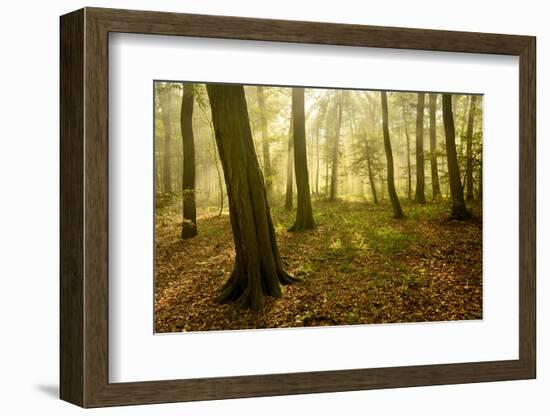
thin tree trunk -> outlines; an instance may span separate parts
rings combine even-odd
[[[441,194],[438,171],[437,158],[436,128],[436,110],[437,94],[429,94],[429,107],[430,129],[430,163],[431,167],[432,189],[432,198],[434,199],[438,198]]]
[[[331,176],[330,197],[330,201],[335,201],[337,198],[338,169],[339,153],[339,148],[341,125],[342,120],[343,100],[343,90],[338,93],[340,94],[338,106],[338,110],[335,133],[333,150],[332,155],[332,172]]]
[[[262,138],[262,149],[264,177],[268,198],[271,198],[272,190],[272,173],[270,157],[269,141],[267,123],[266,111],[265,107],[264,88],[263,86],[257,86],[257,94],[260,117],[260,123]]]
[[[412,194],[412,185],[411,162],[410,139],[408,128],[408,122],[406,116],[405,103],[402,97],[402,111],[404,128],[406,139],[407,161],[407,174],[408,172],[407,181],[407,198],[410,202]]]
[[[377,196],[376,189],[373,172],[372,169],[371,158],[369,149],[368,138],[366,134],[365,135],[365,149],[367,165],[368,175],[374,204],[378,204],[378,200]]]
[[[314,186],[313,188],[314,180],[313,158],[314,141],[312,140],[308,140],[310,141],[306,141],[306,148],[307,164],[307,168],[309,180],[310,188],[310,192],[314,193]]]
[[[325,192],[325,197],[328,197],[329,195],[329,152],[327,151],[325,155],[325,189],[324,194]]]
[[[327,111],[328,103],[324,103],[326,104],[322,105],[317,116],[316,125],[316,157],[315,190],[315,194],[318,195],[320,194],[320,156],[321,158],[320,151],[320,136],[321,126],[322,122],[325,117]]]
[[[425,186],[424,159],[424,131],[423,127],[424,123],[424,109],[425,93],[418,93],[418,98],[416,112],[416,182],[415,203],[425,204],[425,194],[424,190]]]
[[[316,173],[315,194],[319,196],[319,190],[320,168],[320,125],[321,121],[319,119],[317,123],[316,140]]]
[[[224,207],[224,194],[222,178],[220,167],[218,163],[218,159],[217,152],[215,134],[214,127],[211,120],[208,122],[209,128],[210,126],[213,147],[214,155],[214,161],[216,168],[218,182],[220,201],[220,206],[218,214],[218,217],[222,215]],[[199,107],[207,119],[210,119],[206,112],[205,105],[201,105],[201,102],[199,102]]]
[[[474,119],[476,108],[477,96],[472,95],[470,99],[470,104],[469,109],[467,129],[466,136],[466,180],[465,178],[466,186],[466,200],[470,202],[473,198],[473,160],[472,153],[473,131]]]
[[[164,133],[164,147],[163,170],[163,191],[166,193],[172,193],[172,172],[171,167],[172,158],[171,151],[172,135],[170,119],[170,113],[171,95],[169,90],[169,86],[165,84],[165,88],[161,95],[161,117]]]
[[[284,271],[278,248],[273,223],[271,217],[262,173],[254,149],[244,90],[241,85],[207,84],[207,90],[210,102],[218,149],[224,172],[229,202],[230,214],[236,253],[234,270],[220,292],[219,301],[236,301],[242,307],[258,310],[264,306],[265,296],[281,297],[282,293],[280,284],[291,283],[296,280]]]
[[[324,180],[325,184],[324,191],[325,197],[328,198],[330,193],[329,184],[329,161],[331,152],[329,150],[329,138],[333,137],[335,121],[336,117],[336,112],[337,104],[334,104],[332,111],[329,111],[330,116],[326,116],[326,127],[325,150],[324,160],[325,166],[325,175]]]
[[[480,163],[479,167],[478,180],[478,198],[480,203],[484,202],[483,201],[483,166],[481,162]]]
[[[181,233],[181,238],[185,239],[193,237],[197,235],[196,215],[195,194],[195,155],[193,125],[193,111],[194,101],[193,84],[183,84],[183,91],[180,116],[180,125],[182,137],[183,151],[182,200],[183,198],[183,223]]]
[[[458,163],[455,139],[455,132],[452,108],[452,98],[451,94],[443,94],[443,116],[445,135],[447,160],[452,204],[452,217],[456,219],[464,219],[470,216],[466,209],[460,175],[460,169]]]
[[[287,170],[286,185],[285,208],[287,210],[292,210],[293,206],[293,192],[294,170],[294,154],[293,121],[293,116],[291,112],[290,118],[290,122],[288,136],[287,159]]]
[[[296,221],[289,231],[300,231],[314,228],[315,224],[313,218],[310,193],[308,167],[307,162],[305,123],[304,92],[304,88],[292,88],[292,109],[294,148],[294,155],[297,190],[297,204]]]
[[[464,140],[466,133],[467,119],[466,114],[470,105],[471,96],[466,96],[463,101],[463,108],[461,113],[462,115],[461,127],[458,135],[459,143],[457,151],[457,157],[459,161],[464,154]],[[453,108],[457,109],[456,113],[458,114],[458,106],[456,103],[459,97],[455,95],[453,98]]]
[[[214,154],[215,154],[214,158],[214,162],[216,167],[218,183],[219,191],[220,202],[220,206],[218,214],[218,217],[222,215],[224,207],[224,193],[223,186],[222,177],[216,154],[216,149],[215,136],[213,135],[212,137],[214,141]]]
[[[387,180],[388,192],[392,205],[394,216],[394,218],[400,218],[404,217],[395,188],[394,179],[394,170],[392,149],[391,144],[388,123],[388,112],[387,95],[385,91],[381,91],[381,101],[383,120],[383,129],[384,145],[387,163]]]

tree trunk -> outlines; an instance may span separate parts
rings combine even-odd
[[[172,135],[170,119],[170,112],[171,96],[168,85],[165,84],[165,88],[161,95],[161,120],[163,125],[164,135],[164,147],[163,170],[163,189],[164,193],[172,193],[172,172],[171,167],[172,158],[171,151]]]
[[[469,108],[470,104],[471,96],[466,96],[463,100],[463,108],[461,112],[462,116],[461,127],[458,135],[459,141],[457,152],[457,157],[460,161],[464,154],[464,140],[466,133],[467,119],[466,114]],[[458,101],[458,96],[454,95],[453,98],[453,108],[458,109],[457,101]],[[456,114],[460,114],[457,109]]]
[[[216,169],[219,192],[220,204],[218,213],[218,217],[222,215],[224,207],[224,194],[222,178],[218,161],[217,150],[214,128],[211,118],[208,114],[209,110],[209,106],[204,101],[199,101],[198,104],[199,109],[200,109],[205,117],[209,120],[208,125],[210,129],[212,141],[213,149],[214,164]],[[208,113],[206,108],[208,106]]]
[[[480,162],[478,176],[478,199],[481,204],[483,201],[483,166],[481,160]]]
[[[315,225],[313,219],[310,193],[306,146],[305,127],[304,88],[292,88],[292,109],[294,148],[294,155],[297,190],[297,204],[296,221],[289,231],[300,231],[309,229],[313,229]]]
[[[329,167],[330,163],[329,138],[334,136],[333,135],[336,116],[332,116],[337,113],[337,104],[335,103],[332,108],[331,111],[327,110],[329,115],[326,118],[326,129],[325,146],[324,163],[325,167],[324,186],[324,192],[325,198],[328,198],[330,194],[329,181]]]
[[[319,195],[319,171],[321,168],[321,162],[319,148],[319,125],[317,128],[317,133],[315,139],[316,139],[315,148],[315,152],[317,155],[317,166],[315,170],[315,195]]]
[[[219,301],[235,301],[242,307],[258,310],[264,306],[265,296],[281,297],[282,293],[280,285],[290,283],[296,280],[284,271],[278,248],[274,228],[269,209],[264,181],[254,149],[245,96],[243,87],[238,85],[207,84],[207,90],[210,102],[218,149],[224,172],[229,203],[230,215],[236,253],[234,270],[220,292]]]
[[[473,158],[472,153],[473,131],[474,119],[476,107],[477,97],[478,96],[472,95],[470,99],[470,104],[469,109],[467,129],[466,136],[466,180],[465,178],[466,186],[466,200],[470,202],[473,198]]]
[[[370,153],[369,149],[368,138],[365,133],[365,149],[367,165],[368,175],[370,185],[374,204],[378,204],[378,200],[377,196],[376,189],[373,172],[372,169]]]
[[[222,215],[224,207],[224,193],[221,173],[220,169],[216,155],[216,147],[215,136],[213,132],[213,126],[212,129],[212,136],[214,148],[214,162],[216,169],[218,182],[220,205],[218,213],[218,218]]]
[[[424,121],[424,109],[425,93],[418,93],[418,98],[416,112],[416,180],[415,203],[425,204],[425,194],[424,190],[425,186],[424,159],[424,127],[423,129]]]
[[[326,151],[325,156],[325,186],[324,191],[325,197],[328,197],[329,195],[329,153],[330,152]]]
[[[272,173],[270,157],[269,140],[268,133],[266,112],[265,108],[264,87],[262,86],[257,86],[257,94],[260,117],[260,123],[262,138],[263,171],[267,194],[270,199],[272,192]]]
[[[400,218],[404,217],[395,188],[394,179],[394,172],[393,157],[388,124],[388,113],[387,94],[385,91],[381,91],[381,99],[383,122],[383,131],[384,145],[387,163],[387,180],[388,192],[391,202],[394,215],[394,218]]]
[[[290,118],[290,122],[288,136],[287,159],[287,172],[286,185],[285,208],[287,210],[292,210],[293,206],[293,191],[294,169],[293,170],[294,162],[294,154],[293,147],[294,149],[293,126],[293,117],[291,112]]]
[[[195,194],[195,155],[193,125],[193,111],[194,101],[193,84],[183,84],[183,93],[181,105],[180,120],[180,125],[182,137],[183,151],[183,164],[182,187],[183,209],[183,223],[181,233],[181,238],[185,239],[193,237],[197,235],[196,215]]]
[[[436,130],[436,110],[437,94],[429,94],[429,107],[430,129],[430,163],[431,167],[432,189],[432,198],[434,199],[438,198],[441,194],[439,180],[437,160],[437,153]]]
[[[320,162],[321,154],[320,150],[321,132],[321,128],[323,121],[327,119],[326,115],[328,108],[328,101],[322,104],[317,115],[316,126],[316,172],[315,191],[316,195],[320,195],[320,178],[321,160]]]
[[[404,128],[406,139],[407,163],[407,170],[408,174],[407,179],[407,198],[410,202],[412,191],[412,184],[411,163],[410,140],[408,129],[408,123],[406,115],[405,104],[403,97],[401,102],[402,106],[402,111]]]
[[[452,203],[452,217],[456,219],[464,219],[470,216],[466,209],[460,175],[460,169],[458,164],[455,140],[455,132],[452,108],[452,94],[443,94],[443,116],[445,135],[449,179]]]
[[[336,126],[335,130],[334,143],[332,155],[332,169],[330,191],[330,201],[335,201],[337,198],[338,169],[339,153],[339,148],[341,125],[342,120],[343,100],[343,91],[339,91],[340,96],[339,99]]]

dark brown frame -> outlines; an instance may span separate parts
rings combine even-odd
[[[536,378],[535,275],[536,189],[536,89],[536,38],[524,36],[444,31],[199,15],[92,8],[86,8],[62,16],[60,20],[61,111],[60,198],[60,395],[63,400],[85,407],[90,407],[343,391],[384,388],[527,379]],[[520,73],[519,130],[520,179],[519,328],[519,359],[515,360],[281,374],[126,383],[108,383],[108,36],[109,32],[116,32],[356,46],[511,55],[519,56]]]

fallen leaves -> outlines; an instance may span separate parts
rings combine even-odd
[[[432,203],[422,207],[405,205],[413,215],[402,221],[391,220],[389,206],[383,204],[376,206],[362,203],[314,201],[315,218],[318,225],[315,230],[298,233],[285,232],[294,215],[278,208],[272,210],[280,251],[288,271],[302,279],[299,283],[284,287],[283,297],[279,299],[268,298],[264,310],[257,312],[242,310],[231,304],[216,304],[215,299],[217,292],[231,273],[234,259],[232,234],[228,216],[203,216],[198,219],[199,235],[189,240],[180,240],[181,217],[174,215],[166,217],[156,227],[155,274],[155,331],[164,332],[293,327],[482,319],[482,223],[475,218],[466,222],[449,221],[446,203]]]

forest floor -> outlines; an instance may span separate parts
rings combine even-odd
[[[403,203],[407,219],[393,220],[389,203],[377,205],[360,202],[330,202],[317,200],[312,202],[317,227],[311,231],[292,233],[285,231],[293,222],[295,211],[289,212],[277,206],[272,211],[280,252],[288,272],[302,279],[299,283],[284,287],[282,299],[266,298],[266,306],[262,311],[256,312],[239,309],[233,304],[219,304],[215,302],[217,291],[227,279],[233,267],[234,249],[228,213],[218,216],[214,212],[200,212],[197,220],[199,235],[185,242],[180,239],[181,215],[169,214],[157,216],[155,264],[155,332],[166,332],[267,328],[482,319],[482,225],[479,213],[469,220],[461,222],[449,219],[449,202],[433,202],[421,206]]]

